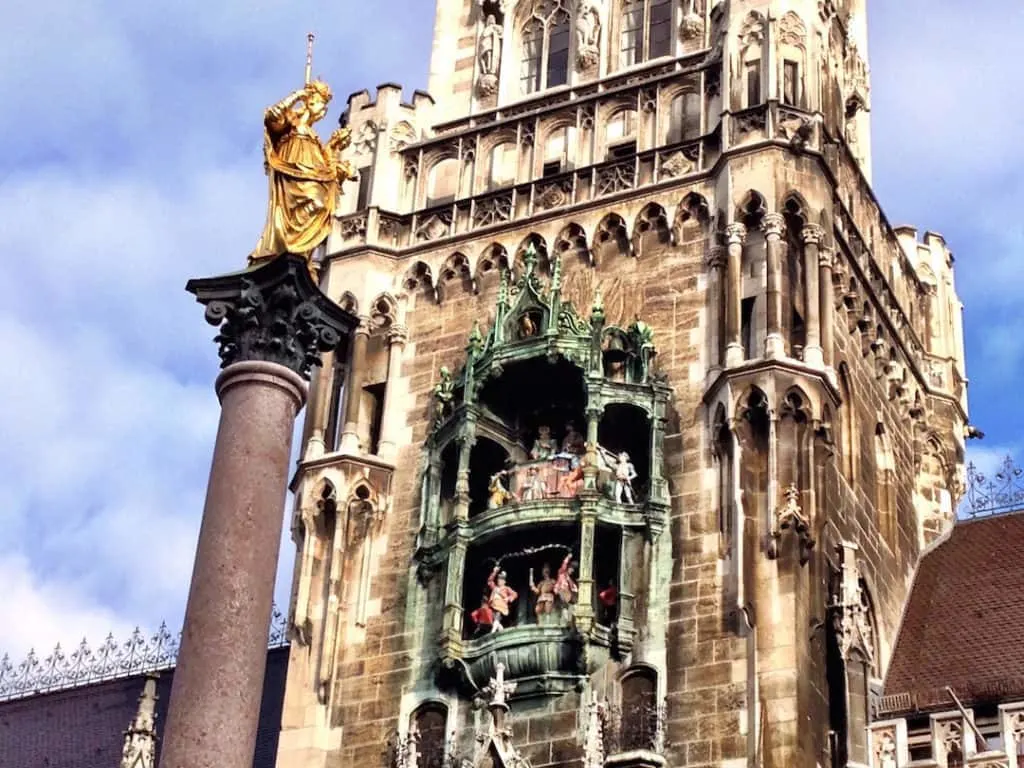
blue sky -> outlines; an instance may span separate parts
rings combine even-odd
[[[336,89],[329,122],[334,123],[348,93],[390,80],[425,90],[434,7],[428,0],[299,1],[183,0],[158,5],[105,0],[42,0],[6,7],[0,35],[0,97],[6,119],[0,122],[0,283],[0,345],[8,361],[0,370],[0,553],[0,650],[19,658],[26,650],[106,635],[181,620],[218,412],[212,384],[218,366],[212,331],[183,287],[187,278],[237,269],[256,240],[264,211],[260,116],[263,108],[301,82],[306,31],[319,33],[314,67]],[[974,0],[969,9],[950,0],[875,1],[870,9],[876,187],[891,220],[943,233],[956,254],[958,287],[965,302],[972,417],[989,435],[973,454],[984,463],[1019,445],[1024,415],[1010,407],[1012,384],[1024,367],[1024,318],[1015,301],[1024,250],[1022,145],[1018,139],[1024,108],[1007,58],[1024,35],[1024,6],[1010,0]],[[277,595],[285,601],[292,551],[285,539]]]

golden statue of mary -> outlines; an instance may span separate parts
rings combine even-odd
[[[343,182],[356,178],[352,165],[341,158],[341,153],[351,142],[348,128],[339,128],[334,132],[325,146],[312,126],[325,116],[332,94],[327,83],[316,80],[267,109],[264,116],[265,136],[265,165],[269,181],[269,200],[265,228],[250,258],[250,263],[271,259],[285,253],[300,255],[311,261],[313,250],[327,239]]]

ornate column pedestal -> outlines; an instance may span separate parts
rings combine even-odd
[[[806,343],[804,353],[804,361],[810,366],[823,369],[824,363],[819,316],[819,248],[824,236],[824,229],[817,225],[808,225],[803,230],[802,235],[804,243],[804,276],[806,287]]]
[[[785,344],[782,332],[781,271],[781,237],[785,227],[785,218],[779,213],[769,213],[764,216],[763,227],[766,239],[766,268],[767,275],[766,300],[766,323],[767,329],[765,345],[765,356],[769,358],[779,358],[785,355]]]
[[[742,364],[744,357],[741,335],[742,263],[743,244],[746,236],[746,227],[738,222],[726,227],[727,249],[726,316],[726,342],[725,367],[730,368]]]
[[[321,352],[335,349],[354,320],[320,293],[309,276],[305,259],[284,255],[253,269],[224,276],[190,281],[187,287],[206,308],[206,320],[221,327],[217,337],[223,368],[215,386],[222,407],[161,756],[160,768],[251,768],[262,694],[269,626],[295,417],[305,402],[310,368],[319,362]]]

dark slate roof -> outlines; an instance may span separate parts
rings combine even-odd
[[[120,762],[124,732],[133,720],[146,678],[143,674],[129,677],[0,703],[0,768],[116,768]],[[267,663],[253,768],[273,768],[275,763],[284,693],[288,658],[288,647],[268,650]],[[157,688],[157,730],[159,736],[166,718],[173,674],[172,670],[160,673]]]
[[[1019,634],[1024,622],[1024,511],[957,523],[948,537],[925,554],[918,567],[885,682],[885,696],[880,714],[906,713],[917,710],[951,709],[955,706],[945,689],[948,685],[965,704],[1024,696],[1024,645]]]

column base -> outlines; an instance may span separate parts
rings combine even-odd
[[[739,366],[744,362],[744,351],[741,345],[739,344],[730,343],[726,348],[725,361],[725,367],[728,368]]]
[[[303,455],[303,461],[312,461],[320,458],[326,454],[326,446],[321,432],[317,429],[307,442]]]
[[[809,345],[804,348],[804,362],[807,366],[820,369],[824,367],[824,360],[823,351],[821,347],[817,345]]]
[[[352,430],[346,425],[346,429],[342,434],[339,445],[339,450],[344,453],[351,455],[358,455],[360,452],[360,447],[358,435],[354,430],[354,424]]]
[[[785,342],[781,335],[773,333],[768,335],[765,342],[765,357],[772,359],[782,358],[785,354]]]

